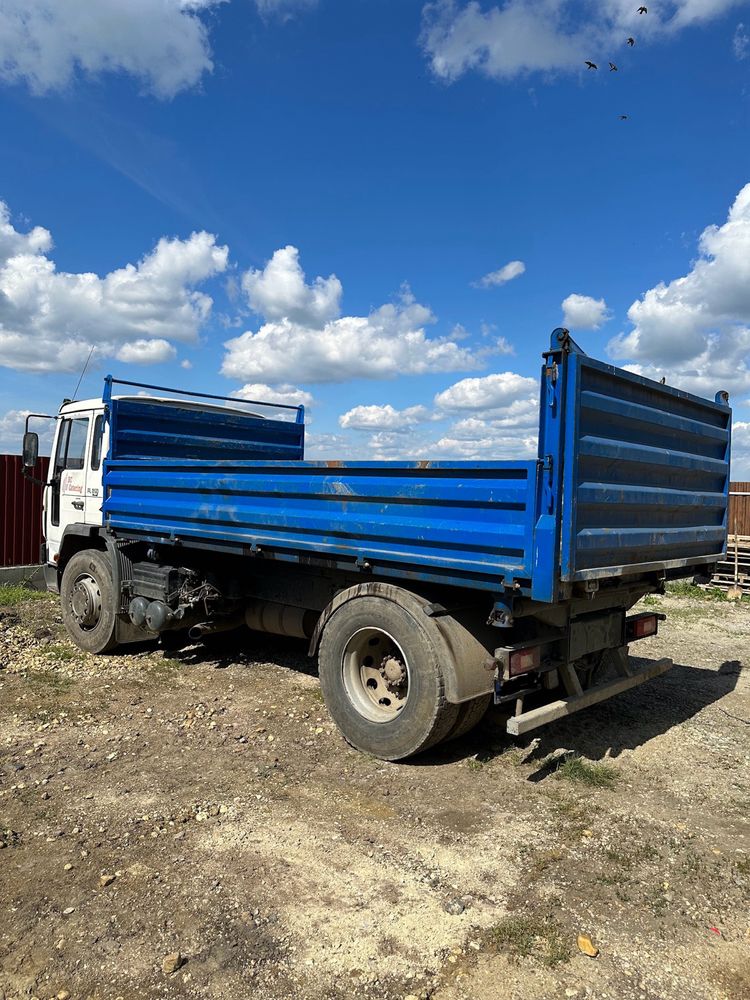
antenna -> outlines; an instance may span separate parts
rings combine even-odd
[[[84,365],[80,376],[72,397],[73,400],[75,400],[80,386],[92,356],[95,349],[95,345],[92,345],[88,356]]]

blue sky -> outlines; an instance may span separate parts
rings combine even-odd
[[[53,409],[72,391],[91,345],[96,348],[80,394],[98,395],[103,375],[309,404],[309,457],[513,458],[533,455],[536,423],[535,379],[551,329],[565,320],[587,352],[710,397],[726,387],[735,408],[734,478],[750,478],[750,148],[750,3],[727,0],[688,0],[652,5],[644,16],[629,2],[385,0],[102,0],[94,14],[83,0],[60,0],[51,19],[43,0],[0,0],[0,392],[0,449],[15,450],[24,411]]]

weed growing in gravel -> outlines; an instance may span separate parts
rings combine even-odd
[[[61,675],[53,669],[45,669],[41,670],[35,670],[28,674],[28,680],[33,684],[43,686],[49,689],[61,692],[67,691],[73,684],[72,678],[66,677]]]
[[[567,758],[563,764],[558,768],[556,773],[560,778],[596,787],[614,788],[619,778],[619,772],[610,764],[603,762],[590,762],[580,757],[574,756]]]
[[[509,951],[511,957],[518,959],[531,956],[538,957],[544,965],[550,967],[569,960],[570,950],[560,925],[551,918],[539,919],[532,916],[520,915],[506,917],[490,931],[490,938],[497,948]]]
[[[149,673],[156,677],[168,676],[181,669],[183,665],[180,660],[164,656],[159,657],[157,656],[146,662],[145,666]]]
[[[714,601],[727,601],[726,593],[718,588],[711,588],[703,589],[686,580],[669,583],[666,588],[668,595],[689,597],[701,600]]]
[[[69,662],[77,658],[78,655],[76,651],[67,646],[59,644],[50,644],[45,651],[45,655],[46,659],[61,662]]]
[[[28,588],[21,584],[16,585],[0,585],[0,606],[16,606],[21,604],[26,601],[35,600],[45,600],[49,599],[53,596],[46,592],[33,590]]]

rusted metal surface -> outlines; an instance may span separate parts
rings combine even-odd
[[[42,539],[41,517],[43,493],[43,487],[33,483],[22,475],[22,465],[20,455],[0,455],[0,567],[38,564]],[[36,479],[46,479],[49,462],[48,457],[41,457],[34,474]]]

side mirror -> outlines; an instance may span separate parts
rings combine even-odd
[[[39,443],[38,433],[27,431],[23,437],[22,461],[25,469],[32,470],[36,467],[38,461]]]

